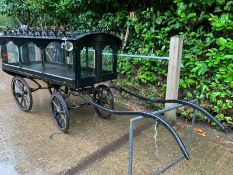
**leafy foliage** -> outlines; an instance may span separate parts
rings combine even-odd
[[[6,28],[13,28],[19,23],[18,20],[13,17],[9,17],[5,15],[0,15],[0,31],[6,30]]]
[[[31,26],[39,26],[47,24],[44,22],[47,22],[51,20],[51,18],[55,18],[56,17],[55,13],[56,15],[57,0],[0,0],[0,13],[11,16],[17,17],[17,19],[22,23],[20,24]]]

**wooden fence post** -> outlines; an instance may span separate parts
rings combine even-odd
[[[166,100],[171,99],[178,99],[178,93],[179,85],[180,73],[181,61],[183,46],[183,39],[178,36],[172,36],[170,40],[169,59],[168,71],[167,78],[166,98]],[[176,110],[172,110],[172,111],[166,113],[166,119],[171,125],[175,124],[176,118]],[[167,108],[175,105],[176,104],[168,103],[166,105],[165,103],[165,108]]]

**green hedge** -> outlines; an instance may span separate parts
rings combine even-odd
[[[183,98],[188,100],[196,98],[200,100],[202,106],[210,111],[213,115],[217,115],[217,119],[223,122],[230,127],[233,127],[233,42],[232,38],[233,32],[233,15],[232,11],[233,1],[221,2],[215,8],[211,10],[212,4],[206,4],[206,9],[203,9],[203,4],[192,3],[186,4],[182,1],[176,1],[177,7],[175,11],[170,9],[162,13],[157,11],[153,7],[136,14],[128,23],[132,30],[129,44],[126,49],[130,53],[153,55],[168,55],[169,39],[171,35],[181,35],[184,39],[184,51],[183,51],[179,98]],[[158,82],[166,83],[166,63],[150,61],[150,60],[130,61],[130,64],[121,63],[120,71],[124,76],[130,80],[132,76],[138,81],[143,84],[152,84],[159,90],[165,92],[165,87]],[[189,117],[189,112],[182,112],[183,117]],[[206,120],[202,115],[199,119]]]
[[[16,27],[19,23],[17,19],[15,17],[11,17],[4,15],[0,15],[0,32],[6,30],[8,28],[12,28]]]

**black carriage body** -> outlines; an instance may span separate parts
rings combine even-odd
[[[34,79],[39,79],[54,85],[59,85],[71,87],[73,90],[81,87],[90,86],[100,82],[115,79],[117,78],[117,53],[121,46],[121,40],[117,37],[113,35],[105,33],[74,33],[69,37],[50,37],[20,36],[1,36],[0,39],[2,62],[2,68],[6,73]],[[67,51],[61,47],[67,42],[71,42],[73,46],[72,51]]]

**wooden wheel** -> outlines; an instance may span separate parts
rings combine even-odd
[[[69,122],[68,109],[64,99],[63,98],[60,94],[59,92],[54,92],[51,97],[51,102],[52,116],[55,121],[56,124],[59,130],[60,130],[64,133],[67,133],[69,128]]]
[[[113,110],[114,108],[114,98],[112,93],[110,89],[110,88],[105,85],[100,85],[96,87],[94,91],[94,101],[101,106],[108,109]],[[99,108],[95,107],[95,110],[98,116],[104,119],[106,119],[110,118],[111,114],[110,112],[103,110]]]
[[[28,85],[26,81],[23,78],[16,76],[12,79],[11,87],[12,89],[12,93],[18,107],[23,111],[27,112],[31,110],[33,102],[31,90]]]

